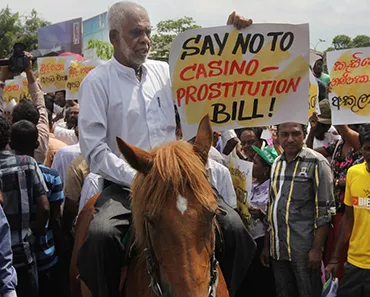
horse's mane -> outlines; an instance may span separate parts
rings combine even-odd
[[[138,173],[135,178],[132,185],[132,210],[134,222],[136,242],[140,246],[145,245],[145,237],[144,216],[151,218],[158,216],[163,208],[166,207],[167,199],[178,197],[178,195],[185,196],[186,189],[192,192],[197,200],[204,208],[209,209],[209,197],[213,197],[213,191],[207,179],[205,167],[198,156],[194,153],[192,145],[184,141],[174,141],[166,145],[158,147],[151,151],[154,157],[152,168],[148,174]]]

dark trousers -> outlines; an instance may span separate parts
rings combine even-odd
[[[276,297],[276,291],[273,271],[272,268],[268,268],[263,266],[260,259],[260,256],[264,246],[264,236],[259,238],[255,239],[257,246],[257,250],[255,255],[242,284],[237,293],[237,297]]]
[[[84,281],[94,297],[120,297],[119,286],[121,269],[124,264],[124,244],[122,240],[129,230],[131,213],[130,212],[129,191],[123,189],[117,185],[113,184],[104,190],[95,203],[96,214],[90,224],[86,240],[81,247],[78,253],[77,260],[77,264],[80,274],[80,278]]]
[[[344,265],[344,274],[341,282],[339,287],[337,297],[366,297],[370,296],[370,269],[362,269],[355,266],[347,262]]]
[[[217,221],[221,228],[223,234],[225,250],[222,255],[217,255],[218,260],[229,291],[230,297],[235,297],[247,273],[249,266],[251,263],[255,254],[256,249],[256,245],[253,239],[245,227],[238,213],[224,202],[222,197],[216,193],[218,196],[218,204],[220,208],[226,211],[226,215],[221,214],[217,215]]]
[[[120,271],[123,265],[124,253],[124,241],[123,239],[128,232],[130,223],[129,202],[129,192],[116,185],[112,185],[105,189],[96,202],[95,206],[97,211],[90,225],[87,237],[80,249],[78,255],[77,263],[80,274],[80,278],[84,281],[92,293],[94,297],[119,297]],[[219,205],[226,211],[226,215],[218,215],[217,219],[222,230],[225,243],[225,253],[218,259],[227,284],[230,292],[230,296],[234,297],[237,290],[244,278],[255,252],[255,244],[252,238],[244,226],[238,214],[226,204],[223,200],[219,198]]]
[[[322,292],[321,269],[314,270],[307,268],[307,261],[301,261],[293,262],[281,260],[272,260],[272,266],[275,278],[276,292],[277,297],[320,297]]]
[[[26,266],[19,268],[16,269],[17,274],[18,284],[16,289],[17,295],[19,297],[38,297],[39,290],[38,289],[38,278],[37,265],[35,261],[34,262]]]
[[[39,271],[38,273],[39,281],[39,297],[48,297],[52,296],[55,297],[59,297],[63,295],[59,292],[63,289],[60,283],[59,278],[60,276],[57,265],[55,265],[49,269],[43,271]]]

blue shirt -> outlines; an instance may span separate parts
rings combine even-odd
[[[46,226],[47,230],[46,235],[40,236],[40,246],[35,249],[38,271],[43,271],[49,269],[54,266],[58,262],[58,258],[55,252],[55,248],[53,235],[52,230],[49,224]],[[59,173],[55,170],[48,167],[42,164],[38,164],[44,177],[45,182],[48,189],[46,195],[51,206],[54,202],[55,203],[61,204],[64,199],[63,184],[60,177]],[[34,215],[36,212],[36,205],[34,205]]]
[[[12,264],[12,252],[11,245],[10,228],[8,222],[1,206],[0,207],[0,296],[8,292],[15,290],[17,283],[17,278],[15,269]]]

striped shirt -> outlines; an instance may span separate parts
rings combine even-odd
[[[7,151],[0,151],[0,179],[2,180],[4,201],[4,212],[10,225],[14,267],[18,268],[26,266],[34,261],[34,252],[31,246],[31,228],[35,222],[31,218],[32,206],[40,196],[45,195],[46,186],[41,172],[37,164],[36,160],[28,156],[19,156]]]
[[[40,246],[36,248],[35,252],[37,261],[38,271],[43,271],[49,269],[54,266],[58,262],[58,258],[55,251],[54,239],[52,230],[50,225],[48,223],[46,234],[41,236],[40,237]],[[42,164],[38,164],[41,170],[48,190],[46,194],[49,201],[51,208],[53,203],[58,203],[60,207],[64,199],[63,184],[60,177],[59,173],[55,170],[48,167]],[[36,205],[34,205],[33,210],[33,214],[36,215]]]
[[[279,260],[298,261],[306,258],[313,245],[315,229],[330,223],[330,216],[328,207],[328,203],[334,203],[333,188],[333,178],[329,163],[322,155],[308,148],[303,148],[294,160],[288,163],[284,154],[277,158],[272,166],[270,191],[268,207],[268,219],[270,234],[270,254],[273,259]]]
[[[4,296],[7,293],[14,292],[16,288],[17,282],[17,277],[16,272],[12,264],[12,255],[10,233],[10,228],[8,222],[1,206],[0,207],[0,296]]]

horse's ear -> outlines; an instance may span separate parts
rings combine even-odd
[[[204,164],[206,164],[208,159],[208,154],[210,149],[212,145],[213,135],[213,133],[209,117],[207,114],[201,121],[198,130],[194,144],[193,148],[195,153],[199,156]]]
[[[138,171],[145,174],[149,172],[152,167],[153,163],[153,156],[149,153],[137,147],[131,145],[127,143],[119,137],[116,137],[116,140],[119,151],[120,151],[130,165],[132,167]]]

